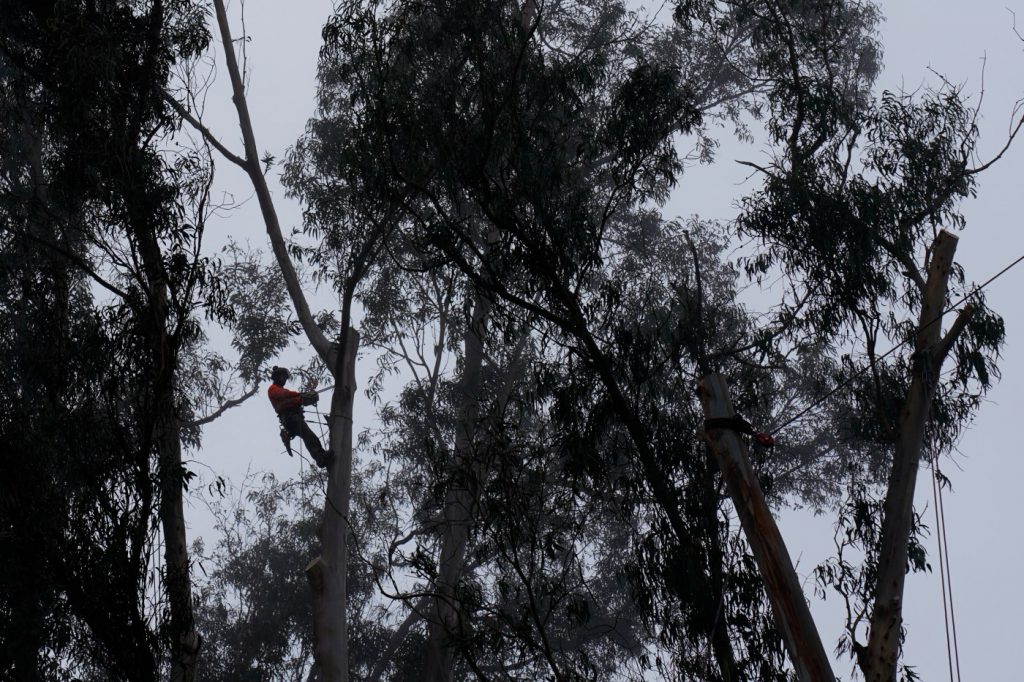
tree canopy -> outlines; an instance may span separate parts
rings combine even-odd
[[[977,161],[978,112],[948,83],[913,93],[877,92],[880,10],[861,0],[700,0],[653,15],[620,0],[431,0],[339,3],[324,24],[312,118],[281,164],[260,153],[240,67],[225,5],[155,2],[12,4],[0,36],[0,137],[5,148],[0,200],[0,346],[5,351],[3,437],[13,453],[0,462],[0,672],[25,679],[611,680],[616,679],[784,680],[809,676],[775,574],[796,575],[788,556],[776,564],[761,551],[723,458],[721,430],[742,431],[734,446],[768,515],[803,505],[836,519],[837,555],[814,570],[820,593],[840,595],[848,613],[843,632],[815,632],[875,681],[913,678],[901,655],[905,574],[929,568],[914,491],[918,468],[953,449],[996,379],[1005,324],[954,258],[962,212],[989,163]],[[205,493],[221,536],[188,542],[185,501],[196,476],[183,451],[203,460],[202,427],[256,393],[269,365],[297,338],[303,347],[305,389],[330,376],[331,405],[316,413],[336,462],[291,482],[268,476],[247,480],[248,494],[231,502],[220,479]],[[762,147],[732,219],[666,216],[664,202],[731,137]],[[234,242],[217,254],[203,243],[218,155],[246,171],[270,237],[273,263]],[[194,73],[219,34],[245,149],[238,154],[204,123]],[[697,386],[713,374],[726,376],[739,421],[710,421]],[[285,236],[265,176],[278,167],[290,198],[302,205],[302,226]],[[309,302],[320,284],[334,293],[335,309],[315,313]],[[376,421],[353,426],[353,403],[366,400]],[[355,367],[376,366],[364,393],[355,392]],[[757,309],[744,292],[752,285],[768,302]]]

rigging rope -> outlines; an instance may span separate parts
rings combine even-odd
[[[932,470],[932,481],[936,534],[937,539],[942,597],[947,654],[947,659],[950,682],[954,682],[954,673],[953,669],[951,637],[949,617],[949,610],[947,596],[947,587],[945,568],[943,556],[942,527],[940,517],[938,497],[940,484],[938,478],[939,474],[934,460],[931,464]]]
[[[870,366],[866,365],[852,374],[847,380],[839,384],[821,398],[806,407],[771,431],[770,435],[774,436],[811,411],[825,402],[842,389],[848,386],[855,379],[868,370]],[[941,320],[945,314],[954,310],[969,299],[977,295],[990,284],[1024,260],[1024,255],[1021,255],[984,282],[959,298],[921,328],[927,327]],[[913,337],[908,337],[877,358],[876,362],[883,360],[913,340]]]
[[[935,499],[935,504],[937,524],[937,537],[939,548],[940,574],[942,582],[944,611],[948,594],[949,610],[948,619],[946,623],[947,653],[949,660],[951,682],[953,679],[954,663],[957,682],[961,681],[961,677],[956,623],[951,571],[949,560],[948,535],[945,520],[941,475],[937,462],[933,462],[933,492]]]

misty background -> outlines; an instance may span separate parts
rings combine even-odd
[[[1024,472],[1020,443],[1024,422],[1019,395],[1024,388],[1024,305],[1020,302],[1024,281],[1024,265],[1004,275],[987,289],[989,306],[1006,319],[1006,341],[1000,366],[1003,374],[955,452],[940,462],[953,487],[944,497],[961,670],[964,680],[1014,680],[1022,678],[1016,648],[1021,640],[1024,591],[1019,577],[1024,557],[1019,488]],[[899,0],[879,0],[884,19],[880,27],[884,67],[875,89],[914,91],[928,84],[938,86],[942,77],[962,87],[971,104],[981,103],[979,158],[988,159],[1004,145],[1016,102],[1024,95],[1024,43],[1014,31],[1015,11],[1024,26],[1024,3]],[[315,79],[321,27],[333,9],[330,2],[303,0],[299,2],[250,2],[244,5],[245,53],[249,104],[260,150],[281,159],[303,132],[315,101]],[[978,196],[961,204],[967,223],[956,253],[969,281],[983,282],[1024,252],[1024,187],[1024,151],[1019,143],[980,178]],[[277,422],[265,395],[266,383],[255,397],[205,428],[202,447],[190,464],[207,485],[220,475],[229,482],[229,495],[238,496],[247,476],[266,471],[282,479],[294,476],[307,464],[283,454]],[[693,166],[662,211],[667,218],[692,216],[730,221],[736,214],[735,202],[758,183],[735,159],[757,159],[767,149],[758,142],[741,144],[726,136],[713,166]],[[934,531],[926,542],[934,572],[909,576],[906,594],[905,622],[908,633],[904,658],[926,680],[947,679],[946,642]],[[842,630],[842,605],[835,597],[824,602],[814,596],[812,568],[834,552],[832,517],[816,517],[810,510],[784,511],[780,525],[827,648],[831,649]],[[213,250],[232,240],[268,251],[265,230],[247,177],[230,164],[218,158],[214,195],[238,206],[211,219],[206,237]],[[222,59],[214,83],[207,94],[203,120],[230,149],[242,149]],[[194,493],[188,500],[189,540],[201,537],[210,545],[216,540],[212,517],[204,501]],[[284,229],[301,226],[301,207],[285,196],[276,166],[267,174]],[[933,527],[930,471],[921,468],[916,506]],[[373,425],[372,405],[357,393],[355,433]],[[299,343],[276,363],[293,366],[308,361],[313,352],[297,337]],[[311,302],[325,308],[333,307],[333,293],[325,286]],[[242,4],[229,6],[236,35],[242,34]],[[848,680],[853,662],[837,659],[835,673]],[[358,362],[360,393],[374,363]],[[746,303],[757,310],[758,296],[748,289]]]

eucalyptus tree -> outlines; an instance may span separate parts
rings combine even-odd
[[[524,166],[512,171],[530,186],[513,190],[524,198],[543,189],[556,193],[564,189],[563,170],[577,186],[612,188],[609,195],[595,204],[596,192],[582,191],[566,202],[560,199],[548,208],[568,206],[571,220],[583,219],[594,208],[607,217],[642,196],[663,197],[671,176],[682,168],[668,137],[680,129],[702,132],[699,121],[720,118],[741,125],[743,112],[756,114],[759,105],[751,96],[764,91],[771,74],[763,76],[760,21],[746,6],[735,6],[727,21],[709,19],[713,5],[703,4],[697,9],[704,22],[664,30],[648,26],[615,3],[569,4],[542,8],[499,3],[472,8],[438,33],[431,19],[442,16],[447,21],[460,13],[454,9],[392,7],[392,16],[416,20],[410,32],[402,21],[377,22],[376,8],[345,7],[326,32],[332,44],[341,45],[343,57],[327,70],[368,89],[386,85],[385,94],[430,92],[444,98],[453,94],[435,55],[494,69],[483,69],[488,120],[468,137],[431,117],[429,108],[398,110],[391,123],[422,125],[417,135],[440,132],[455,144],[454,152],[473,147],[491,157],[505,152],[490,148],[496,123],[513,124],[503,143],[525,151],[537,133],[542,143],[530,150],[531,160],[543,159],[539,174]],[[356,255],[337,273],[344,293],[341,325],[346,361],[341,363],[311,314],[293,270],[264,178],[222,2],[215,5],[245,144],[245,156],[234,155],[180,105],[175,106],[224,156],[246,170],[254,183],[275,252],[306,335],[339,380],[336,395],[353,395],[350,366],[355,354],[347,315],[353,293],[378,239],[396,224],[394,211],[412,199],[414,227],[427,203],[415,178],[410,193],[400,171],[397,182],[388,181],[385,173],[347,174],[342,190],[349,201],[376,202],[376,206],[343,214],[344,220],[370,220],[372,237],[332,245],[332,250]],[[473,319],[481,326],[497,298],[508,298],[509,290],[501,291],[501,279],[515,270],[500,253],[508,251],[508,226],[495,219],[494,210],[507,208],[455,191],[442,198],[443,206],[466,224],[471,264],[458,243],[442,244],[441,255],[462,270],[476,290]],[[346,515],[345,473],[351,470],[344,416],[352,414],[348,405],[335,405],[332,441],[339,441],[343,457],[337,486],[329,485],[328,504],[336,511],[325,510],[324,547],[332,547],[324,564],[331,578],[322,583],[333,595],[322,610],[325,665],[331,678],[345,676],[344,577],[348,543],[336,517]],[[329,142],[363,155],[356,165],[359,170],[384,162],[378,170],[391,171],[396,152],[415,165],[439,158],[419,137],[403,140],[398,151],[389,137],[396,131],[375,118],[360,118],[366,111],[357,95],[349,103],[356,116],[337,125]],[[864,57],[865,69],[843,74],[855,85],[871,72],[870,42],[860,38],[873,20],[871,13],[855,7],[838,13],[835,35],[844,39],[833,49],[816,43],[798,56],[809,61],[832,59],[837,49]],[[544,287],[565,278],[585,277],[595,262],[594,240],[582,233],[579,245],[572,231],[561,232],[583,258],[569,257],[566,273],[527,271],[518,281],[532,294],[551,295]],[[530,93],[530,106],[499,122],[492,114],[502,111],[505,85],[536,84],[518,79],[518,66],[539,67],[529,76],[544,75]],[[441,589],[451,591],[464,559],[463,522],[452,518],[453,533]],[[336,92],[324,94],[322,106],[329,112],[353,92],[343,81]],[[727,635],[720,627],[714,639],[724,667],[730,668]],[[451,512],[465,508],[465,492],[452,487]],[[663,502],[671,502],[672,493],[657,476],[650,476]],[[475,409],[473,391],[467,389],[463,424],[468,424]],[[543,269],[548,252],[523,249]],[[702,156],[710,154],[714,140],[698,134]],[[800,26],[806,34],[822,27],[809,20]],[[480,255],[491,248],[500,255],[492,263]],[[466,346],[480,344],[479,333],[466,335]],[[443,169],[459,176],[461,159]],[[654,463],[650,453],[642,447],[649,474]],[[434,619],[445,627],[453,624],[449,614]],[[489,47],[471,37],[475,34],[494,41]],[[675,533],[684,532],[680,517],[674,516]],[[553,103],[546,98],[548,90],[564,98]],[[453,600],[446,598],[437,603],[439,613]],[[402,42],[411,49],[385,53]],[[426,64],[426,81],[415,75]],[[692,549],[686,554],[691,564],[697,559]],[[552,312],[541,304],[533,313]],[[436,668],[446,670],[451,664],[442,661]],[[462,444],[471,440],[463,427]],[[435,653],[441,628],[434,633]],[[498,60],[488,66],[488,54]],[[560,93],[550,85],[564,85]],[[497,227],[497,243],[490,243]],[[714,610],[708,601],[705,612]]]
[[[885,93],[879,102],[855,119],[838,122],[830,136],[810,135],[808,129],[837,123],[814,102],[778,107],[772,114],[778,153],[762,171],[765,187],[746,201],[740,225],[765,246],[749,267],[759,274],[776,265],[791,280],[804,305],[803,330],[848,350],[836,375],[835,398],[855,415],[840,434],[875,452],[884,486],[855,487],[840,527],[845,533],[839,557],[819,569],[821,586],[834,588],[846,600],[848,619],[840,647],[853,655],[866,680],[896,680],[903,638],[902,607],[906,575],[925,564],[913,502],[918,469],[922,459],[934,459],[953,446],[998,372],[995,362],[1005,333],[1002,319],[986,307],[983,292],[968,284],[963,268],[954,262],[957,239],[950,230],[966,227],[958,203],[974,194],[977,175],[992,162],[972,166],[977,138],[976,112],[966,105],[959,90],[947,86],[915,96]],[[866,555],[861,566],[850,566],[841,551],[852,544]],[[958,309],[948,328],[943,316]],[[795,73],[787,89],[797,91]],[[1022,123],[1018,122],[1007,143],[1011,143]]]
[[[58,679],[69,672],[98,671],[113,679],[157,679],[159,644],[145,600],[156,500],[149,457],[140,457],[146,436],[141,430],[143,405],[131,397],[142,393],[145,352],[137,337],[118,337],[117,311],[93,306],[89,284],[62,257],[6,235],[3,244],[2,346],[5,354],[3,399],[9,404],[0,429],[6,445],[2,456],[0,606],[2,617],[0,674],[11,679]]]
[[[241,156],[231,151],[167,88],[162,98],[226,159],[247,173],[256,194],[276,262],[303,335],[334,380],[328,420],[329,437],[333,460],[328,466],[329,474],[320,529],[321,553],[307,565],[306,572],[313,590],[316,669],[323,680],[348,680],[350,664],[348,624],[348,569],[353,538],[350,514],[353,474],[353,414],[356,358],[359,347],[359,334],[352,325],[352,305],[355,292],[393,225],[387,214],[354,212],[348,219],[367,219],[356,239],[339,244],[339,229],[324,235],[333,248],[330,260],[317,260],[318,274],[333,281],[341,303],[336,313],[313,316],[293,258],[302,248],[289,250],[264,173],[269,169],[270,161],[260,156],[224,1],[214,0],[214,15],[224,54],[243,144]],[[192,95],[187,89],[177,94],[187,99]]]
[[[530,484],[501,469],[503,456],[530,470],[528,453],[551,450],[540,429],[512,429],[515,447],[503,449],[504,421],[487,422],[487,353],[525,345],[532,363],[551,355],[573,370],[551,402],[565,434],[587,425],[582,443],[599,443],[621,458],[622,466],[591,473],[623,481],[636,506],[629,509],[651,541],[638,544],[650,613],[672,614],[672,626],[651,629],[676,651],[676,674],[729,679],[784,677],[781,649],[765,609],[760,583],[740,539],[722,528],[716,477],[693,434],[702,424],[684,374],[782,360],[794,345],[796,359],[774,374],[758,366],[744,378],[743,409],[773,411],[764,394],[795,376],[819,396],[833,388],[798,376],[802,367],[832,375],[839,388],[823,408],[840,417],[842,400],[882,400],[883,391],[844,392],[854,378],[837,358],[854,310],[866,311],[870,357],[877,334],[875,306],[905,302],[862,271],[878,261],[872,239],[912,274],[913,231],[890,244],[885,227],[905,210],[914,229],[941,215],[970,179],[962,161],[972,139],[952,106],[873,107],[868,89],[878,66],[874,7],[866,2],[679,2],[671,25],[646,22],[616,2],[343,4],[326,28],[318,116],[296,163],[313,162],[291,188],[311,206],[312,229],[326,238],[317,258],[349,265],[335,270],[343,292],[342,340],[352,339],[347,312],[364,274],[388,271],[376,258],[383,251],[397,265],[373,283],[400,298],[410,291],[398,270],[424,271],[423,282],[440,287],[431,308],[408,310],[404,328],[377,337],[391,344],[461,304],[461,344],[441,333],[462,364],[452,384],[421,353],[417,358],[427,375],[403,395],[406,412],[434,410],[449,430],[431,441],[437,422],[418,424],[427,454],[447,443],[435,490],[404,493],[418,513],[410,535],[433,535],[432,555],[414,556],[427,593],[412,599],[411,615],[430,615],[427,674],[443,680],[454,673],[453,651],[478,673],[513,674],[517,665],[546,665],[556,677],[568,670],[541,627],[512,628],[527,653],[504,659],[468,614],[488,602],[481,595],[516,569],[513,556],[487,541],[507,532],[535,538],[541,513],[487,528],[488,516],[466,516],[488,504],[487,480]],[[656,266],[624,279],[617,247],[648,206],[662,201],[686,168],[676,143],[693,142],[698,161],[714,157],[714,123],[730,122],[744,139],[761,117],[780,157],[773,168],[750,164],[768,176],[765,193],[752,198],[740,224],[772,247],[750,263],[753,274],[779,264],[792,278],[797,295],[784,302],[767,335],[734,317],[733,334],[713,328],[727,308],[707,304],[696,248],[690,249],[693,275],[686,284]],[[248,172],[256,187],[276,252],[306,334],[337,377],[342,370],[297,285],[263,177],[222,5],[216,4],[246,146],[244,158],[221,150]],[[811,455],[800,465],[831,477],[853,464],[860,474],[885,477],[890,468],[884,442],[808,434],[807,448],[834,449],[843,456],[836,468]],[[330,562],[342,587],[331,611],[341,622],[324,654],[332,680],[348,674],[344,617],[347,540]],[[964,354],[985,372],[1000,329],[997,319],[974,311],[954,327],[975,342]],[[904,569],[899,544],[911,542],[905,509],[888,525],[883,574]],[[935,385],[929,369],[914,387],[917,424],[923,424]],[[872,629],[890,640],[867,648],[892,650],[892,598]],[[928,197],[868,179],[876,174],[919,180]],[[514,485],[497,490],[495,509],[524,504]],[[871,140],[865,177],[853,160],[859,134]],[[821,228],[856,212],[852,206],[870,215],[846,231]],[[649,271],[666,280],[645,296],[630,287]],[[685,273],[677,243],[663,265]],[[966,394],[956,404],[954,425],[972,409]],[[904,145],[929,150],[900,166]],[[534,582],[521,576],[519,598],[535,597]],[[649,317],[628,311],[627,301],[650,307]],[[430,526],[432,508],[443,522],[425,533],[415,522]],[[813,476],[801,488],[825,499]],[[498,569],[476,583],[485,562]],[[482,452],[496,457],[486,467],[474,457]],[[850,456],[867,452],[872,457],[862,466]],[[889,197],[875,206],[858,195]],[[848,289],[838,282],[859,267]],[[325,533],[324,542],[338,542],[338,529]],[[544,413],[543,400],[525,414]]]
[[[5,423],[4,432],[23,452],[5,457],[4,538],[23,554],[6,598],[18,614],[9,622],[52,623],[52,637],[45,626],[32,628],[14,669],[17,676],[78,674],[106,679],[194,679],[200,641],[194,622],[182,493],[194,475],[184,465],[182,447],[197,442],[199,427],[227,406],[232,381],[215,381],[209,374],[225,369],[222,360],[203,352],[202,315],[226,318],[224,300],[230,296],[201,247],[212,169],[201,150],[167,151],[176,121],[159,92],[173,66],[198,55],[206,41],[202,9],[190,2],[149,3],[6,3],[0,53],[5,88],[3,216],[5,346],[13,353],[4,398],[22,407],[17,419]],[[284,330],[247,346],[261,331],[236,319],[232,324],[243,357],[242,377],[249,381],[262,361],[255,347],[273,349],[288,339]],[[38,588],[39,602],[16,595],[26,579]]]
[[[317,510],[324,485],[320,471],[310,467],[295,479],[281,480],[270,474],[250,475],[211,499],[204,495],[216,519],[216,537],[196,540],[193,551],[204,575],[197,591],[197,620],[204,635],[204,680],[291,680],[298,682],[307,679],[314,662],[312,611],[302,570],[306,557],[317,548]],[[349,618],[352,625],[351,650],[354,670],[364,673],[375,663],[379,647],[389,634],[384,623],[380,623],[374,601],[376,590],[371,563],[357,560],[349,565]],[[377,500],[369,483],[373,476],[358,473],[353,485],[354,533],[360,540],[376,534],[371,511]],[[415,679],[415,657],[394,655],[391,679]]]
[[[336,118],[339,176],[358,179],[358,187],[397,206],[409,239],[428,261],[456,268],[493,308],[499,301],[563,343],[595,380],[587,405],[604,404],[623,430],[639,498],[651,501],[669,538],[671,574],[686,576],[671,586],[697,641],[708,642],[722,677],[734,679],[743,674],[726,620],[718,617],[723,594],[705,563],[703,546],[687,520],[675,470],[680,444],[662,440],[653,416],[630,390],[636,377],[628,355],[634,335],[599,334],[608,310],[621,311],[622,282],[607,281],[605,266],[614,262],[616,227],[648,201],[662,201],[686,165],[675,146],[679,134],[690,135],[703,158],[713,154],[712,121],[727,120],[743,129],[744,115],[756,116],[779,79],[793,64],[815,76],[818,96],[838,98],[837,109],[857,111],[877,64],[873,8],[851,3],[689,3],[679,7],[674,25],[648,23],[616,2],[496,3],[398,3],[382,7],[346,4],[324,31],[328,44],[322,76],[324,118]],[[451,596],[438,603],[435,628],[452,628],[442,613]],[[701,350],[719,359],[736,349]],[[698,349],[679,342],[674,352]],[[685,293],[669,287],[670,301]],[[444,665],[430,675],[450,676]],[[640,334],[638,349],[651,342]]]

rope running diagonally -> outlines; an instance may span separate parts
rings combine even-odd
[[[824,396],[806,407],[769,432],[773,436],[780,432],[829,399],[842,389],[850,385],[852,381],[868,370],[866,366],[855,372],[843,382],[837,385]],[[1024,260],[1024,255],[1021,255],[998,272],[951,304],[925,325],[927,327],[939,321],[949,312],[958,308],[961,304],[980,293],[990,284]],[[883,360],[910,342],[913,338],[907,338],[896,345],[877,358],[877,362]]]
[[[1021,255],[984,282],[962,296],[925,325],[926,327],[939,321],[949,312],[958,308],[961,304],[980,293],[989,285],[1024,260],[1024,255]],[[865,367],[857,371],[844,382],[836,386],[824,396],[801,410],[768,433],[773,436],[825,402],[842,389],[849,385],[856,378],[869,369]],[[893,347],[877,358],[877,362],[883,360],[910,342],[911,338],[907,338]],[[334,384],[318,389],[314,393],[321,393],[333,389]]]

